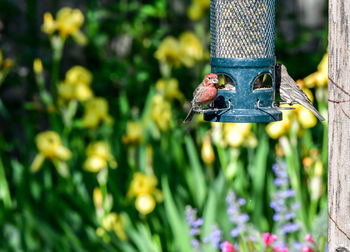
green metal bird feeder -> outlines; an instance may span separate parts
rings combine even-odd
[[[282,113],[274,107],[274,102],[276,86],[275,68],[276,64],[275,53],[275,0],[211,0],[210,13],[211,48],[211,64],[212,72],[218,74],[221,85],[213,107],[204,111],[204,119],[208,121],[221,122],[265,122],[278,121],[282,119]]]

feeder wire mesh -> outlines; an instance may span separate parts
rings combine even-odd
[[[275,0],[211,0],[210,24],[211,32],[211,58],[270,58],[274,57],[275,43]]]

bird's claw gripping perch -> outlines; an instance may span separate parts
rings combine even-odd
[[[202,113],[210,111],[215,113],[216,114],[220,113],[221,114],[222,114],[230,110],[231,108],[231,102],[232,101],[228,100],[228,104],[229,104],[228,108],[210,108],[212,107],[206,108],[204,109],[199,107],[197,108],[193,108],[193,111],[197,113]]]
[[[296,108],[292,107],[280,107],[280,105],[285,104],[287,104],[291,106],[291,105],[296,104],[298,103],[292,103],[292,104],[282,101],[283,102],[278,101],[274,101],[272,104],[272,107],[277,109],[280,110],[293,110]],[[258,104],[258,109],[259,107],[259,102]]]

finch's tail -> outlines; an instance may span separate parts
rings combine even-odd
[[[191,108],[183,122],[186,123],[186,122],[190,122],[192,119],[195,113],[193,110],[192,106]]]
[[[302,105],[311,111],[320,121],[324,121],[325,119],[317,110],[312,104],[308,103],[304,102],[306,103],[300,104]]]

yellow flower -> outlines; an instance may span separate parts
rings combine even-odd
[[[321,177],[315,176],[314,178],[313,176],[309,182],[309,186],[311,195],[310,195],[312,200],[315,201],[319,199],[323,192],[324,188],[323,184],[322,179]]]
[[[75,87],[69,83],[61,82],[58,86],[58,92],[59,96],[65,100],[71,100],[75,98]]]
[[[319,87],[326,86],[328,83],[328,51],[323,57],[319,65],[318,66],[318,71],[319,75],[317,79],[316,84]]]
[[[92,81],[92,75],[90,71],[84,67],[77,65],[75,66],[74,66],[67,71],[65,77],[65,81],[72,84],[79,84],[90,85]]]
[[[138,211],[143,214],[148,214],[153,211],[155,207],[156,201],[162,201],[163,199],[162,192],[158,189],[156,187],[158,183],[157,178],[153,175],[147,175],[138,172],[134,174],[133,179],[130,185],[129,191],[128,193],[129,197],[136,197],[135,206]]]
[[[108,103],[106,99],[101,97],[96,97],[89,100],[85,103],[85,112],[82,119],[82,123],[84,127],[92,128],[96,128],[101,121],[103,121],[107,124],[111,124],[113,123],[113,119],[112,118],[108,113]]]
[[[92,75],[90,71],[85,68],[81,66],[74,66],[66,72],[66,76],[64,81],[58,85],[58,92],[61,98],[65,100],[71,100],[76,99],[79,101],[83,102],[93,97],[93,92],[89,86],[92,81]]]
[[[226,143],[233,147],[237,147],[241,145],[244,141],[246,137],[250,134],[251,127],[251,123],[226,123],[223,130],[224,132],[224,139]]]
[[[93,97],[93,93],[90,87],[83,84],[79,84],[75,85],[67,82],[63,82],[58,85],[58,92],[59,96],[65,100],[71,100],[76,99],[79,101],[83,102],[88,100]]]
[[[5,68],[11,68],[14,64],[14,60],[9,58],[7,60],[6,58],[3,62],[4,69]]]
[[[67,36],[72,34],[78,31],[82,25],[84,21],[84,17],[82,13],[79,9],[72,9],[67,7],[63,7],[65,8],[60,9],[57,14],[56,16],[57,28],[62,36]]]
[[[142,124],[138,122],[134,121],[128,121],[127,123],[126,134],[127,135],[123,136],[123,142],[126,144],[138,144],[143,142],[144,132],[144,130]]]
[[[44,131],[46,132],[39,133],[36,137],[36,141],[37,147],[40,153],[44,155],[47,158],[53,159],[56,158],[63,160],[67,160],[71,158],[71,153],[66,147],[62,146],[61,140],[59,135],[56,132],[52,131]]]
[[[108,145],[104,142],[102,141],[98,141],[89,144],[86,150],[86,155],[91,156],[96,155],[101,157],[102,158],[107,160],[111,154],[110,155],[110,150]]]
[[[96,208],[101,208],[103,205],[103,195],[101,189],[99,187],[95,187],[93,191],[93,201]]]
[[[272,122],[267,125],[265,130],[271,138],[276,139],[283,135],[287,133],[290,128],[291,124],[291,120],[290,117],[291,113],[286,111],[283,111],[283,120],[275,122]]]
[[[195,3],[192,3],[188,9],[187,12],[187,14],[190,19],[195,21],[200,19],[204,14],[204,10],[201,7],[201,6]]]
[[[187,12],[188,15],[190,19],[195,20],[197,20],[201,18],[209,8],[210,6],[210,0],[193,0]]]
[[[89,172],[93,172],[97,173],[98,172],[104,168],[107,167],[107,161],[104,159],[98,156],[89,156],[84,163],[84,169]]]
[[[203,58],[203,49],[201,43],[195,34],[191,32],[185,32],[181,34],[179,39],[182,53],[181,54],[181,61],[185,66],[190,67],[194,66],[195,62]]]
[[[43,67],[42,62],[40,58],[35,58],[33,64],[33,68],[35,73],[37,74],[41,74],[43,70]]]
[[[305,128],[311,128],[315,126],[317,124],[317,120],[313,113],[308,109],[300,105],[299,104],[299,108],[297,112],[297,116],[298,120],[304,129]]]
[[[128,238],[127,237],[124,230],[124,221],[121,216],[114,212],[112,212],[103,218],[102,223],[102,228],[107,231],[114,231],[120,240],[124,241]],[[104,233],[100,231],[98,231],[101,233]]]
[[[305,157],[302,162],[303,164],[303,166],[307,167],[311,167],[313,163],[313,161],[311,157]]]
[[[50,35],[54,33],[57,27],[57,25],[51,13],[47,12],[44,15],[44,22],[42,26],[42,31]]]
[[[83,102],[88,100],[89,99],[93,97],[93,93],[90,87],[87,86],[83,84],[77,84],[79,85],[75,85],[75,86],[73,94],[75,98],[79,101]]]
[[[90,143],[87,147],[86,152],[87,158],[84,164],[84,169],[90,172],[98,172],[104,168],[107,167],[107,162],[108,162],[111,168],[116,168],[117,164],[114,158],[110,152],[110,149],[108,144],[102,141],[98,141]]]
[[[56,160],[65,161],[71,158],[71,151],[62,145],[60,136],[55,132],[53,131],[44,131],[46,132],[39,133],[36,137],[36,144],[39,151],[39,153],[35,158],[31,166],[31,170],[34,172],[40,169],[43,162],[45,158],[47,158],[51,160]]]
[[[136,197],[135,206],[136,209],[142,214],[146,215],[152,212],[154,209],[156,205],[156,201],[155,201],[154,197],[149,194],[144,194],[146,195],[141,195]]]
[[[304,77],[304,82],[306,87],[311,88],[315,86],[316,85],[319,87],[326,86],[328,83],[328,53],[326,53],[323,57],[317,68],[318,70],[315,72],[309,75],[305,78]]]
[[[138,172],[133,175],[133,179],[130,186],[129,192],[130,196],[137,196],[147,194],[151,194],[156,187],[158,183],[157,178],[153,175],[148,175]]]
[[[210,5],[210,0],[193,0],[194,3],[198,4],[201,8],[205,10],[209,9]]]
[[[174,37],[170,36],[167,36],[162,42],[155,53],[155,56],[160,62],[168,64],[174,66],[180,66],[181,62],[180,57],[181,59],[181,47],[179,42]]]
[[[215,160],[215,155],[212,144],[211,143],[210,138],[211,137],[207,136],[203,139],[203,142],[201,152],[202,160],[203,160],[205,164],[209,165],[213,163]]]
[[[159,79],[156,83],[156,87],[159,92],[163,94],[164,94],[165,97],[169,99],[179,99],[177,100],[182,101],[184,100],[184,96],[183,95],[179,89],[179,85],[178,80],[174,78],[169,78],[171,79]]]
[[[319,159],[317,162],[316,160],[314,171],[314,176],[321,177],[323,176],[323,165],[321,161]]]
[[[171,110],[171,106],[169,102],[165,100],[163,96],[159,94],[158,94],[153,97],[151,109],[151,116],[153,120],[154,120],[158,127],[161,131],[166,131],[170,128],[171,124],[172,113]]]

